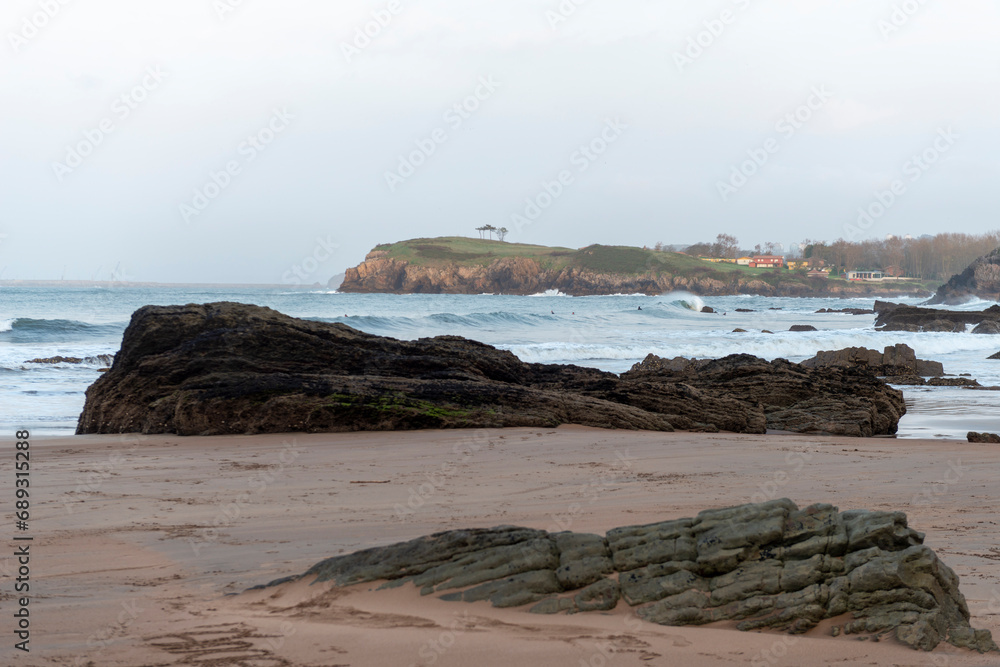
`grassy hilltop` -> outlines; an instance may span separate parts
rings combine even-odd
[[[534,259],[543,270],[577,269],[606,274],[629,275],[667,274],[692,278],[707,278],[729,283],[734,279],[759,280],[775,286],[797,283],[814,287],[820,279],[812,279],[797,271],[752,268],[729,263],[712,263],[681,253],[626,246],[609,246],[596,244],[580,249],[513,243],[462,237],[438,237],[414,239],[376,246],[373,250],[385,252],[387,258],[405,261],[414,266],[437,268],[456,265],[469,267],[487,266],[497,259],[507,257],[522,257]],[[924,283],[901,281],[896,286],[907,289],[924,288]],[[832,275],[828,280],[832,282],[846,282]]]
[[[348,270],[342,290],[355,292],[492,293],[527,293],[556,289],[572,294],[655,293],[675,289],[688,289],[700,294],[756,294],[794,296],[856,296],[876,294],[886,295],[926,292],[926,285],[916,281],[876,283],[850,283],[837,277],[811,278],[802,270],[752,268],[731,263],[714,263],[681,253],[624,246],[591,245],[580,249],[523,244],[462,237],[415,238],[376,246],[362,265]]]

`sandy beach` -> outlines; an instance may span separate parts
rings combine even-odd
[[[32,440],[32,635],[29,655],[4,646],[4,663],[21,665],[313,667],[335,665],[784,665],[999,665],[1000,656],[984,656],[943,645],[933,653],[920,653],[893,642],[829,637],[826,623],[799,637],[770,633],[741,633],[729,627],[662,627],[640,621],[622,601],[614,612],[550,616],[423,597],[411,586],[376,592],[370,583],[344,590],[299,582],[246,594],[244,589],[303,571],[324,558],[454,528],[508,525],[602,533],[614,527],[691,516],[704,509],[788,496],[801,507],[820,501],[841,507],[906,511],[911,526],[926,533],[926,543],[959,574],[975,627],[1000,631],[1000,550],[996,546],[995,500],[1000,449],[965,442],[721,434],[661,433],[564,428],[217,437],[80,436]],[[0,560],[5,580],[17,569],[10,555]]]

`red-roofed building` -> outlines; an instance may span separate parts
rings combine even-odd
[[[784,266],[784,256],[762,255],[760,256],[756,256],[751,259],[749,266],[753,268],[771,268]]]

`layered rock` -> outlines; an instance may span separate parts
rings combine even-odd
[[[853,367],[812,369],[780,359],[769,362],[744,353],[716,360],[665,359],[650,355],[621,376],[623,400],[639,407],[684,416],[727,430],[760,433],[765,429],[864,437],[895,433],[899,420],[906,411],[902,393],[890,387],[866,369]],[[671,418],[676,428],[694,428],[697,424],[688,425]],[[736,419],[751,428],[733,428]],[[719,403],[710,405],[704,397],[714,397]],[[738,412],[724,412],[735,408]]]
[[[1000,305],[993,305],[981,311],[952,311],[876,301],[875,309],[878,314],[875,324],[875,328],[886,331],[935,332],[964,332],[967,324],[979,328],[978,333],[994,333],[1000,330]]]
[[[199,305],[142,307],[133,315],[111,369],[89,388],[77,433],[171,433],[197,435],[526,426],[550,427],[566,423],[603,427],[670,431],[676,428],[762,433],[768,428],[804,432],[865,436],[894,433],[900,416],[905,412],[901,393],[872,376],[852,369],[813,370],[782,360],[769,362],[744,354],[667,371],[648,360],[622,376],[587,368],[523,363],[510,352],[451,335],[405,342],[360,332],[345,325],[299,320],[262,307],[229,302]]]
[[[956,305],[967,302],[976,297],[986,300],[1000,301],[1000,247],[991,253],[976,260],[963,272],[952,277],[946,284],[939,288],[928,304],[937,304]]]
[[[867,369],[879,376],[939,376],[944,374],[943,365],[939,362],[917,359],[915,351],[904,343],[885,347],[883,352],[861,347],[855,347],[832,351],[820,351],[814,357],[801,362],[803,366],[810,368],[835,367],[857,367]]]
[[[903,512],[840,511],[831,505],[814,505],[800,510],[790,499],[705,511],[693,518],[613,529],[604,536],[509,527],[452,531],[320,561],[303,575],[271,582],[268,587],[300,579],[346,586],[383,580],[383,588],[413,584],[425,595],[436,595],[447,601],[489,601],[498,608],[531,605],[530,612],[547,614],[611,610],[623,603],[648,622],[664,625],[697,625],[720,621],[737,621],[739,630],[773,629],[802,634],[826,619],[841,617],[834,629],[834,635],[892,636],[912,648],[931,651],[942,641],[984,652],[998,650],[987,630],[973,630],[957,576],[923,543],[924,535],[910,528]]]

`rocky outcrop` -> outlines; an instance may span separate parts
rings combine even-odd
[[[806,282],[787,281],[775,285],[752,276],[738,276],[722,279],[693,272],[689,274],[674,274],[664,271],[651,271],[646,274],[603,272],[574,267],[547,270],[531,257],[500,257],[483,264],[449,263],[437,266],[411,264],[407,260],[389,257],[385,251],[372,251],[358,267],[348,268],[338,291],[360,293],[505,294],[528,295],[553,290],[576,296],[632,293],[656,295],[677,291],[685,291],[704,296],[751,294],[768,296],[805,297],[813,296],[844,297],[908,295],[925,296],[930,293],[910,288],[901,290],[890,285],[821,280]]]
[[[45,364],[85,364],[83,363],[107,365],[111,364],[113,359],[112,355],[103,354],[90,357],[81,358],[73,357],[56,356],[48,358],[37,358],[28,360],[24,363]]]
[[[995,335],[1000,334],[1000,321],[984,321],[977,325],[972,331],[973,334],[982,334]]]
[[[818,331],[817,327],[810,325],[792,325],[789,330],[791,332],[809,332]]]
[[[917,359],[914,350],[903,343],[885,347],[883,352],[861,347],[847,348],[835,351],[820,351],[813,357],[800,363],[808,368],[841,367],[855,367],[867,369],[878,376],[902,377],[909,376],[939,376],[944,374],[943,364],[938,362]]]
[[[991,433],[987,433],[969,432],[967,435],[967,439],[969,443],[992,444],[1000,444],[1000,435]]]
[[[965,271],[950,278],[948,282],[937,290],[936,294],[927,303],[931,305],[939,304],[956,305],[967,302],[976,297],[990,301],[1000,301],[1000,247],[987,255],[979,258],[970,265]]]
[[[997,353],[989,357],[988,358],[988,359],[993,360],[1000,360],[1000,352]]]
[[[1000,325],[1000,305],[993,305],[982,311],[952,311],[876,301],[875,309],[878,314],[875,324],[875,328],[886,331],[935,332],[964,332],[967,324],[981,328],[979,333],[993,333],[996,325]]]
[[[613,529],[604,536],[509,527],[449,531],[406,542],[322,560],[301,576],[274,581],[261,589],[301,579],[343,586],[383,581],[382,589],[412,584],[424,595],[436,595],[445,601],[489,601],[496,607],[532,606],[530,612],[545,614],[601,611],[627,605],[648,622],[673,626],[737,620],[739,630],[777,629],[796,634],[808,631],[823,620],[842,616],[832,634],[875,638],[890,636],[912,648],[931,651],[942,641],[984,652],[998,650],[988,630],[974,630],[958,578],[923,541],[925,536],[909,527],[903,512],[840,511],[831,505],[813,505],[801,510],[788,498],[703,512],[695,517]]]
[[[865,436],[894,433],[905,408],[901,393],[865,372],[854,369],[813,370],[782,360],[770,362],[745,354],[712,361],[678,363],[676,370],[666,368],[652,357],[621,376],[589,368],[524,363],[509,352],[452,335],[407,342],[363,333],[346,326],[295,319],[264,307],[230,303],[179,306],[145,306],[134,313],[111,369],[89,388],[77,433],[171,433],[197,435],[526,426],[551,426],[567,423],[601,427],[658,430],[689,429],[763,433],[767,428],[801,432]]]
[[[852,367],[812,369],[780,359],[770,362],[745,354],[714,360],[665,359],[650,355],[621,376],[622,383],[617,391],[624,401],[642,408],[687,418],[691,422],[683,422],[672,416],[672,422],[676,428],[702,428],[706,425],[741,432],[762,432],[766,429],[863,437],[895,433],[899,420],[906,411],[902,393],[892,388],[865,369]]]

